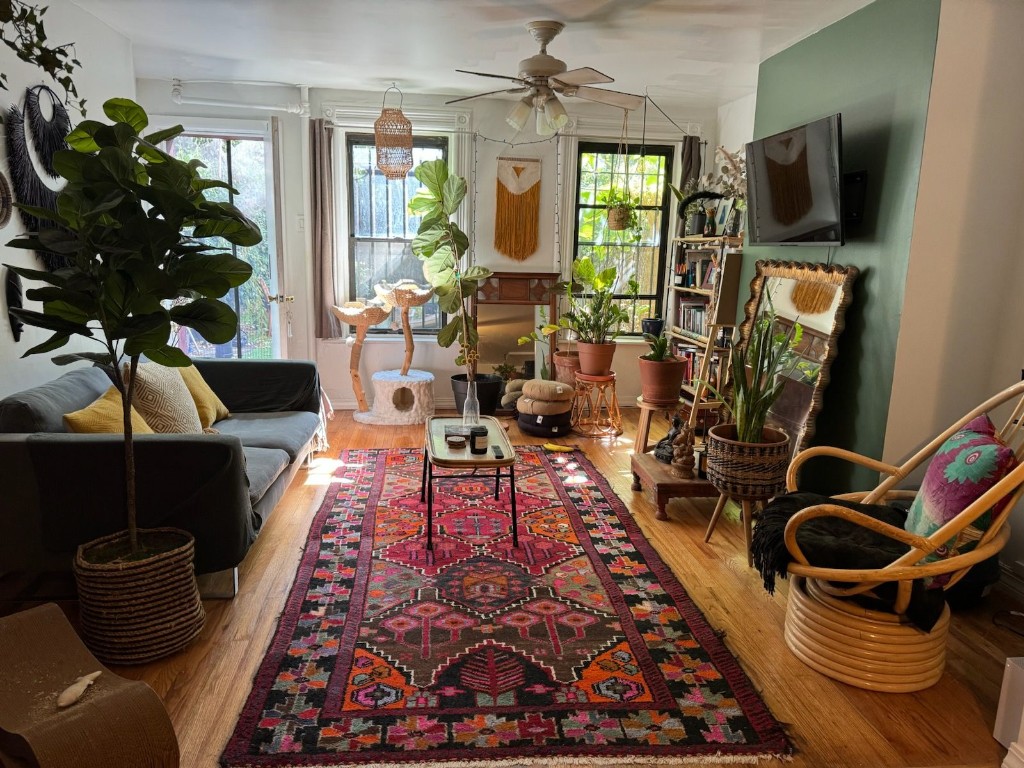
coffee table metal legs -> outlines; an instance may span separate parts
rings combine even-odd
[[[510,495],[511,507],[512,526],[513,546],[518,548],[517,518],[516,513],[516,495],[514,471],[514,466],[509,466]],[[500,478],[500,470],[498,472]]]
[[[432,551],[433,513],[433,466],[429,461],[425,450],[422,473],[420,502],[426,501],[427,512],[426,519],[426,549]],[[514,547],[518,547],[517,513],[515,493],[515,485],[514,466],[509,466],[509,479],[512,525],[512,538]],[[495,488],[494,499],[499,499],[501,472],[501,468],[497,467],[495,471]]]

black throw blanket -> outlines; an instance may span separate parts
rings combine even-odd
[[[773,595],[776,577],[786,578],[788,565],[792,559],[785,545],[784,532],[789,519],[802,509],[819,504],[828,503],[852,509],[899,528],[904,526],[907,510],[895,506],[867,505],[834,499],[819,494],[796,492],[776,497],[760,515],[754,528],[751,545],[754,564],[762,576],[766,590]],[[868,569],[884,567],[908,551],[907,545],[844,520],[827,516],[807,522],[798,528],[797,541],[812,566]],[[946,593],[941,589],[928,589],[921,580],[914,580],[907,618],[924,631],[930,631],[941,614],[946,596],[954,606],[976,602],[984,588],[998,579],[998,559],[994,557],[973,568],[964,579]],[[879,599],[861,596],[855,599],[866,607],[890,611],[896,596],[896,584],[888,583],[873,590]]]

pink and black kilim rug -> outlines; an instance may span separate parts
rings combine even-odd
[[[628,515],[624,505],[581,453],[547,455],[540,448],[520,448],[516,467],[520,547],[512,548],[507,485],[498,501],[493,498],[493,478],[440,479],[435,486],[434,556],[425,550],[425,506],[419,501],[422,458],[419,450],[348,450],[314,522],[293,589],[221,764],[228,766],[436,765],[441,766],[669,765],[693,762],[743,762],[791,753],[791,745],[737,663]]]

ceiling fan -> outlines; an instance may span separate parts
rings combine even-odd
[[[565,23],[549,20],[528,22],[525,26],[540,45],[540,52],[519,62],[518,76],[501,75],[457,69],[457,72],[512,81],[516,86],[450,100],[444,103],[452,104],[476,98],[505,93],[522,93],[526,94],[513,108],[505,120],[518,131],[524,127],[533,110],[537,110],[537,133],[543,136],[554,134],[568,123],[568,116],[557,96],[575,97],[628,110],[635,109],[643,104],[644,96],[590,86],[614,82],[612,78],[590,67],[567,70],[565,62],[547,54],[547,44],[563,30]]]

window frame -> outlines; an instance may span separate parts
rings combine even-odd
[[[353,152],[355,147],[375,147],[375,134],[357,130],[344,131],[345,208],[347,232],[345,252],[347,264],[346,277],[346,301],[356,301],[356,264],[355,251],[357,242],[380,242],[387,243],[402,242],[411,243],[415,233],[408,238],[393,237],[360,237],[355,234],[355,192],[353,168]],[[443,160],[448,163],[451,150],[451,137],[444,134],[413,134],[413,148],[437,148],[441,150]],[[439,323],[437,328],[412,328],[414,334],[432,338],[446,325],[448,318],[439,308]],[[367,329],[367,334],[386,336],[403,334],[402,328],[379,328],[371,327]]]
[[[667,185],[672,179],[673,165],[678,147],[668,142],[648,145],[638,145],[636,150],[630,149],[627,154],[638,157],[654,155],[665,158],[664,178],[666,183],[661,192],[661,206],[645,205],[636,206],[637,210],[661,211],[661,215],[657,262],[653,267],[656,276],[655,293],[643,293],[638,295],[638,303],[653,302],[654,312],[651,317],[664,317],[666,266],[670,251],[669,225],[672,212],[672,198]],[[582,158],[583,153],[610,154],[619,154],[620,145],[616,141],[602,140],[579,140],[576,150],[576,168],[573,203],[573,259],[578,258],[580,246],[579,222],[581,210],[607,210],[608,206],[597,203],[581,204]],[[614,299],[626,302],[631,300],[630,294],[613,294]],[[619,334],[626,337],[639,338],[643,334],[631,330]]]

